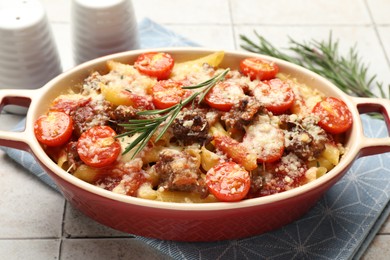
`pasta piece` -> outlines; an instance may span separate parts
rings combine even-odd
[[[159,146],[155,146],[150,148],[149,147],[145,148],[144,147],[145,151],[143,153],[142,159],[144,164],[146,164],[153,163],[158,161],[160,152],[167,147]]]
[[[154,164],[153,166],[148,168],[146,171],[147,174],[145,175],[146,181],[150,183],[151,187],[149,188],[156,187],[157,187],[160,181],[160,174],[156,171],[155,166]]]
[[[57,165],[63,169],[68,170],[65,168],[69,168],[67,166],[68,159],[65,151],[63,150],[61,150],[60,154],[57,160]]]
[[[93,168],[84,164],[83,164],[79,166],[73,174],[76,177],[89,183],[95,182],[98,176],[98,170],[95,168]]]
[[[218,200],[212,195],[210,195],[204,199],[202,199],[198,193],[183,192],[162,190],[158,189],[160,190],[157,190],[157,196],[156,200],[166,202],[187,203],[202,203],[217,202]]]
[[[113,86],[114,85],[108,86],[106,85],[101,83],[100,86],[101,92],[105,99],[111,103],[117,106],[121,105],[130,106],[134,103],[133,102],[129,97],[126,92],[126,91],[119,87]]]
[[[199,170],[201,163],[201,150],[199,148],[191,147],[190,148],[183,150],[186,152],[191,156],[194,157],[193,160],[196,164],[196,168],[198,168]]]
[[[167,146],[171,145],[171,138],[174,136],[173,133],[172,129],[170,128],[163,134],[157,142],[155,141],[158,136],[159,136],[161,132],[161,128],[154,133],[154,134],[150,140],[155,146]]]
[[[196,84],[196,81],[201,82],[207,79],[203,76],[205,69],[204,64],[210,65],[210,68],[217,67],[222,61],[224,56],[224,52],[216,52],[206,56],[196,59],[180,63],[176,63],[174,66],[171,74],[171,78],[175,80],[180,80],[189,79],[193,77],[197,78],[189,81],[193,84]]]
[[[318,167],[317,170],[316,174],[316,178],[318,178],[326,174],[328,171],[325,167]]]
[[[143,183],[139,188],[137,192],[137,197],[152,200],[156,200],[158,196],[158,192],[151,187],[153,186],[149,183]]]
[[[313,167],[315,166],[319,167],[323,167],[327,169],[328,171],[334,168],[334,165],[332,163],[322,156],[321,156],[315,160],[310,162],[309,165],[309,166]]]
[[[203,146],[201,149],[201,165],[204,170],[207,171],[212,168],[220,162],[221,158],[216,153],[212,152],[205,147]]]
[[[229,136],[227,132],[224,128],[220,122],[216,122],[212,127],[210,127],[209,133],[213,136]]]
[[[188,61],[180,63],[175,64],[174,69],[179,69],[182,67],[201,66],[206,63],[213,67],[218,67],[219,65],[222,61],[224,57],[224,53],[223,51],[220,51],[213,53],[203,57]]]
[[[157,190],[157,191],[153,189],[151,183],[145,183],[139,187],[137,194],[137,197],[145,199],[162,201],[164,202],[187,203],[204,203],[217,202],[217,200],[214,196],[210,195],[206,198],[202,199],[198,193],[194,193],[174,191],[169,191],[161,189]]]
[[[312,167],[308,169],[305,174],[306,183],[313,181],[324,175],[327,171],[328,170],[324,167]]]
[[[107,61],[107,66],[110,71],[114,71],[122,75],[132,76],[137,74],[137,71],[133,66],[115,61],[111,60]]]
[[[329,143],[326,143],[325,146],[325,150],[323,151],[321,155],[331,163],[336,166],[339,162],[340,154],[340,152],[337,146],[333,144]]]

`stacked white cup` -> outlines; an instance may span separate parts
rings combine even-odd
[[[110,54],[139,48],[139,43],[136,19],[131,0],[72,0],[72,7],[71,11],[72,17],[72,34],[74,58],[76,64],[78,64],[99,57]]]
[[[62,72],[60,59],[46,14],[45,10],[40,2],[36,0],[11,0],[13,1],[0,0],[0,89],[18,88],[21,89],[33,89],[41,87],[53,78]],[[5,106],[5,110],[13,113],[24,114],[28,109],[15,106]]]

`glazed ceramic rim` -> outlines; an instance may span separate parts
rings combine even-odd
[[[59,167],[47,155],[38,142],[33,134],[33,123],[37,117],[37,109],[43,100],[32,102],[27,115],[25,132],[31,137],[26,141],[37,158],[42,163],[55,174],[60,178],[84,190],[106,198],[125,203],[150,208],[156,208],[164,210],[209,211],[229,210],[270,204],[300,196],[313,190],[317,189],[336,178],[345,171],[356,158],[362,146],[356,140],[358,136],[363,136],[362,124],[356,105],[349,96],[344,93],[329,81],[315,73],[299,66],[273,57],[241,51],[229,51],[225,51],[225,57],[230,55],[247,56],[255,56],[264,58],[274,61],[282,67],[287,67],[299,73],[311,78],[320,84],[325,86],[338,95],[347,105],[351,111],[353,116],[353,124],[352,128],[349,132],[349,142],[348,150],[338,165],[326,174],[319,178],[302,186],[280,193],[268,196],[244,200],[237,202],[195,203],[186,203],[164,202],[139,198],[118,194],[98,187],[81,180],[68,173]],[[222,50],[192,47],[184,48],[165,48],[138,50],[119,53],[92,60],[77,66],[63,73],[49,82],[39,90],[41,95],[57,84],[60,80],[88,67],[106,60],[122,58],[129,56],[133,57],[147,51],[157,51],[169,52],[174,54],[181,53],[189,53],[196,54],[217,52]]]

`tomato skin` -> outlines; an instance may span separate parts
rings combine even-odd
[[[98,168],[107,166],[115,162],[120,154],[121,150],[121,146],[118,140],[114,139],[116,134],[114,130],[108,126],[95,126],[82,133],[77,143],[77,151],[82,161],[89,166]]]
[[[139,55],[137,59],[134,64],[135,67],[138,71],[151,77],[155,77],[160,80],[168,79],[172,70],[174,65],[174,61],[170,54],[166,53],[158,52],[150,52]]]
[[[333,134],[339,134],[344,132],[348,130],[352,125],[352,114],[345,103],[341,100],[337,98],[333,97],[327,97],[322,101],[318,102],[313,109],[313,113],[317,115],[320,118],[319,125],[321,127],[327,132]]]
[[[69,115],[70,114],[75,111],[78,107],[85,106],[91,101],[91,98],[87,98],[71,99],[64,97],[60,96],[54,100],[50,107],[50,111],[59,111],[64,112]]]
[[[72,135],[73,129],[73,120],[69,115],[64,112],[58,111],[51,111],[44,115],[40,116],[34,123],[34,133],[39,142],[48,146],[60,146],[64,144],[69,140]]]
[[[215,86],[214,85],[205,97],[205,102],[210,106],[219,110],[228,112],[233,106],[236,100],[237,100],[244,96],[244,92],[241,86],[227,81],[217,83]]]
[[[136,197],[138,189],[141,185],[147,181],[144,172],[141,167],[142,167],[142,162],[139,166],[135,161],[125,163],[121,162],[115,163],[107,167],[99,168],[98,173],[99,171],[98,178],[94,183],[95,185],[99,185],[103,184],[104,189],[112,191],[116,186],[122,182],[127,195]]]
[[[152,90],[153,102],[155,107],[159,109],[163,109],[168,108],[177,104],[182,100],[190,96],[192,92],[189,90],[182,88],[183,84],[177,81],[171,80],[163,80],[158,82],[153,86]]]
[[[213,140],[215,147],[220,150],[224,153],[235,162],[239,164],[244,166],[246,170],[254,170],[257,166],[257,158],[256,154],[250,152],[247,147],[243,145],[236,140],[228,136],[221,135],[219,136],[215,136]]]
[[[138,108],[146,110],[150,110],[154,109],[154,107],[151,99],[150,96],[145,95],[141,95],[135,94],[125,90],[124,89],[121,93],[128,99],[127,104],[128,105],[135,107],[133,108]]]
[[[258,100],[270,111],[274,114],[278,115],[283,113],[290,109],[293,105],[295,100],[295,96],[293,91],[289,83],[281,80],[277,78],[267,81],[261,82],[257,85],[253,91],[254,96]]]
[[[236,163],[232,162],[225,162],[215,166],[208,171],[206,175],[206,185],[208,186],[209,190],[218,200],[228,202],[240,201],[246,196],[250,188],[250,175],[243,167]]]
[[[257,156],[257,163],[268,163],[278,161],[282,156],[284,152],[284,134],[282,130],[272,125],[267,121],[260,121],[248,127],[242,143],[247,149],[253,151]]]
[[[256,80],[254,79],[263,80],[268,80],[274,78],[279,71],[279,67],[273,62],[258,58],[250,57],[251,58],[246,58],[240,61],[240,69],[243,74],[250,77],[251,80]]]

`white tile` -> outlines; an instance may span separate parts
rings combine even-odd
[[[380,82],[390,82],[390,71],[379,40],[373,28],[369,27],[341,26],[324,27],[300,26],[236,26],[236,37],[238,45],[244,42],[238,39],[240,34],[245,35],[253,40],[257,39],[254,35],[253,30],[256,30],[258,34],[263,36],[282,51],[284,51],[289,45],[289,37],[299,42],[311,41],[313,39],[319,41],[328,39],[330,31],[332,33],[334,41],[338,40],[339,42],[340,55],[344,56],[348,55],[349,49],[355,45],[362,60],[369,68],[368,75],[377,75],[377,80]],[[379,95],[379,93],[375,86],[373,86],[374,92]]]
[[[22,259],[36,260],[49,259],[59,259],[59,253],[60,239],[35,239],[33,240],[0,240],[0,253],[1,259],[13,260]]]
[[[232,4],[232,12],[234,24],[246,24],[248,23],[288,25],[299,24],[309,25],[322,24],[367,24],[371,22],[363,0],[318,0],[314,1],[306,0],[296,0],[292,1],[286,0],[231,0]]]
[[[25,238],[48,237],[61,237],[61,226],[63,214],[64,200],[62,196],[58,193],[41,182],[37,178],[7,157],[2,150],[0,153],[1,166],[0,175],[0,217],[0,238]]]
[[[386,53],[387,59],[390,59],[390,27],[385,26],[382,26],[378,27],[379,36],[380,36],[382,43]]]
[[[199,1],[185,0],[166,0],[162,1],[158,0],[133,0],[133,4],[137,18],[140,19],[147,17],[157,22],[162,23],[189,24],[230,24],[229,2],[225,0]]]
[[[93,220],[86,216],[76,209],[71,206],[70,203],[67,203],[64,221],[63,233],[67,237],[108,237],[112,236],[117,237],[128,237],[131,235],[121,232],[120,232],[105,226]]]
[[[389,13],[390,9],[390,1],[386,0],[367,0],[367,3],[371,12],[374,21],[378,24],[390,24],[390,17]]]
[[[390,234],[390,216],[389,216],[382,226],[380,231],[378,232],[381,234]]]
[[[390,236],[388,235],[380,235],[375,237],[375,238],[365,253],[362,258],[362,260],[385,260],[389,259],[390,253],[390,246],[389,248],[390,242]]]
[[[148,260],[159,259],[171,259],[158,251],[149,247],[144,243],[132,238],[127,239],[65,239],[62,243],[62,247],[60,259],[65,260],[81,259],[85,260],[108,259],[137,259],[141,260],[143,259]]]
[[[233,50],[235,47],[234,39],[232,30],[230,26],[208,25],[197,26],[185,25],[167,25],[166,27],[173,31],[202,46],[203,47],[228,50]]]

